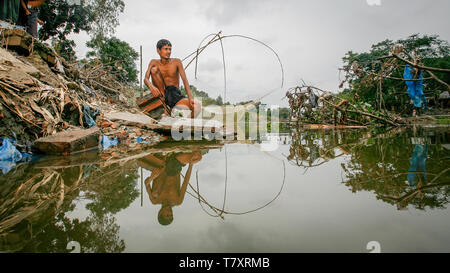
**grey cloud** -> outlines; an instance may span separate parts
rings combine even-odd
[[[206,60],[200,59],[199,64],[198,62],[198,67],[202,69],[202,71],[209,72],[214,72],[223,70],[223,62],[217,59],[210,59]]]
[[[240,20],[247,17],[256,10],[258,10],[261,5],[269,1],[265,0],[253,1],[249,0],[245,1],[241,0],[216,0],[212,1],[208,1],[209,5],[206,6],[204,10],[206,18],[213,21],[220,26],[225,26],[234,23],[239,23]]]

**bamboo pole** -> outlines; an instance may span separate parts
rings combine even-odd
[[[143,96],[143,92],[142,90],[143,86],[142,77],[143,73],[142,75],[142,66],[143,62],[142,53],[143,49],[142,51],[142,44],[140,47],[140,82],[141,96]]]

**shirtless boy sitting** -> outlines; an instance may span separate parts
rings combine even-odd
[[[144,82],[155,97],[160,97],[170,109],[170,111],[175,107],[186,110],[191,110],[191,118],[197,117],[201,110],[200,102],[193,99],[190,88],[181,60],[176,58],[170,58],[172,47],[170,41],[163,39],[157,42],[157,51],[160,57],[160,60],[152,59],[149,65],[145,77]],[[179,89],[180,87],[180,75],[187,93],[188,98],[182,95]],[[152,82],[148,81],[150,76],[152,77]],[[166,110],[166,115],[170,115]]]

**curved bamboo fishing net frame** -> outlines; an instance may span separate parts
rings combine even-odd
[[[226,35],[222,36],[222,31],[218,31],[220,32],[207,35],[200,43],[196,51],[193,52],[184,58],[181,62],[189,61],[184,67],[186,70],[195,60],[195,77],[197,80],[199,55],[209,46],[216,42],[220,42],[222,56],[224,83],[224,102],[226,102],[227,96],[227,76],[225,58],[225,52],[223,42],[222,40],[226,38],[241,38],[250,40],[258,43],[269,49],[276,57],[280,65],[281,75],[281,85],[280,89],[282,89],[284,85],[284,69],[280,57],[274,49],[266,44],[254,38],[243,35]],[[252,210],[241,212],[226,211],[225,208],[227,195],[228,181],[228,164],[227,147],[225,147],[225,183],[223,204],[221,209],[214,206],[201,195],[198,176],[198,169],[196,173],[197,188],[194,188],[189,182],[189,187],[194,193],[187,192],[188,194],[197,199],[203,211],[211,217],[219,217],[224,219],[224,215],[243,215],[258,211],[266,207],[275,201],[280,195],[284,187],[286,175],[286,166],[284,160],[279,159],[283,164],[283,177],[281,187],[279,191],[274,198],[264,205]],[[277,87],[276,89],[265,92],[263,96],[252,102],[243,107],[259,102],[264,98],[279,90]],[[203,204],[205,204],[215,214],[208,212]],[[203,43],[210,37],[212,37],[204,46]],[[266,152],[270,157],[275,157],[271,155]]]

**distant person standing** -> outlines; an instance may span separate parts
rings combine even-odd
[[[37,25],[38,23],[42,25],[44,22],[38,18],[39,8],[45,1],[46,0],[21,0],[21,5],[26,14],[25,24],[27,32],[35,38],[37,39],[38,38],[38,34]]]

